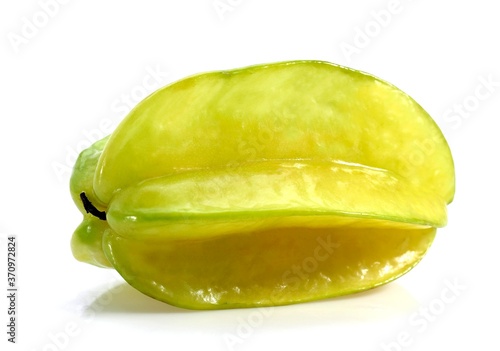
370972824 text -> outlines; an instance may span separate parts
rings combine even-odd
[[[17,289],[16,263],[17,245],[16,236],[9,236],[7,239],[7,299],[9,300],[8,305],[7,314],[8,318],[7,323],[7,333],[9,342],[16,343],[17,329]]]

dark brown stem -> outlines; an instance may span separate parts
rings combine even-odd
[[[87,197],[84,191],[80,195],[83,205],[87,213],[89,213],[93,215],[101,220],[106,220],[106,212],[104,211],[99,211],[90,201]]]

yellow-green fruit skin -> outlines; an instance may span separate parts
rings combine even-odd
[[[434,238],[437,228],[445,225],[447,220],[446,205],[452,201],[455,189],[455,175],[451,152],[438,126],[416,102],[398,88],[369,74],[321,61],[291,61],[195,75],[160,89],[139,103],[120,124],[112,135],[85,150],[77,160],[71,182],[72,197],[86,218],[72,237],[72,249],[76,259],[103,267],[113,267],[134,287],[153,298],[185,308],[208,309],[282,305],[314,300],[366,290],[393,280],[410,270],[422,259]],[[98,210],[107,213],[105,222],[85,212],[79,196],[83,192]]]

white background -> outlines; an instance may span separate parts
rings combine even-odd
[[[3,1],[0,7],[0,121],[0,231],[1,237],[0,284],[6,292],[6,236],[15,234],[18,240],[18,344],[7,343],[7,298],[0,301],[0,348],[11,350],[47,350],[130,349],[144,347],[151,350],[269,350],[273,349],[370,350],[429,350],[478,349],[499,350],[497,317],[500,313],[498,293],[499,244],[498,207],[500,173],[498,169],[500,93],[500,21],[493,0],[456,1],[318,1],[210,0],[188,1],[145,0],[29,1]],[[449,208],[449,226],[440,230],[430,252],[415,269],[394,283],[360,295],[286,307],[202,312],[182,310],[157,302],[128,287],[115,272],[76,262],[70,252],[69,239],[82,218],[69,196],[68,183],[76,152],[96,138],[112,130],[144,93],[193,73],[291,59],[319,59],[341,64],[372,73],[393,83],[414,97],[438,122],[450,144],[456,164],[457,191],[454,203]]]

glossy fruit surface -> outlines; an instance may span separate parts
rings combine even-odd
[[[290,304],[362,291],[388,282],[402,275],[419,262],[432,242],[437,228],[446,225],[446,205],[453,200],[455,182],[453,160],[444,136],[429,115],[412,99],[394,86],[365,73],[320,61],[292,61],[196,75],[160,89],[137,105],[111,135],[83,152],[77,161],[71,182],[72,197],[86,217],[71,239],[75,258],[100,266],[112,266],[133,286],[149,296],[182,307],[204,309]],[[94,209],[89,213],[81,192]]]

